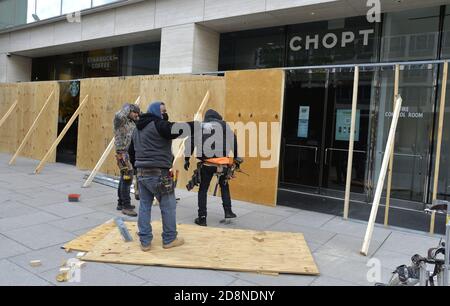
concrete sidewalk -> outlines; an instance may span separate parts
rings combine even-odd
[[[201,286],[268,285],[302,286],[339,285],[374,285],[367,279],[369,259],[376,258],[381,264],[381,281],[388,281],[392,269],[401,264],[409,264],[411,256],[416,253],[425,255],[428,248],[438,245],[439,236],[395,228],[376,227],[368,258],[358,255],[367,225],[363,222],[345,221],[339,217],[285,207],[270,208],[234,200],[234,210],[239,218],[228,227],[259,230],[300,232],[304,234],[321,273],[319,277],[286,275],[274,276],[233,272],[93,263],[88,262],[82,270],[81,283],[58,283],[56,279],[61,261],[74,257],[77,253],[66,253],[60,246],[112,218],[123,215],[116,211],[116,190],[94,183],[91,188],[82,189],[83,176],[87,173],[72,166],[61,164],[48,164],[40,175],[32,174],[39,161],[19,158],[16,166],[8,166],[10,155],[0,153],[0,285],[188,285]],[[181,198],[177,212],[178,222],[192,224],[196,214],[196,194],[177,189],[177,197]],[[210,197],[208,225],[215,227],[226,226],[219,223],[224,214],[218,198]],[[82,194],[80,203],[68,203],[67,196],[70,192]],[[29,260],[42,260],[42,266],[34,268],[29,265]],[[160,219],[159,209],[154,209],[153,220]]]

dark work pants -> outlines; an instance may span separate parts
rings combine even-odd
[[[120,176],[120,177],[118,189],[118,205],[120,205],[124,207],[124,208],[128,208],[131,204],[130,190],[132,182],[132,180],[124,180],[123,175]]]
[[[201,181],[198,194],[198,205],[199,207],[198,212],[198,216],[207,216],[207,195],[210,184],[213,177],[217,170],[217,167],[203,166],[202,165],[200,175],[201,173]],[[219,181],[219,185],[221,189],[221,195],[224,208],[231,208],[231,200],[229,186],[228,182],[221,176]]]

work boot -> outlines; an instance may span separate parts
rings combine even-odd
[[[147,252],[151,250],[151,244],[147,246],[145,246],[141,244],[140,246],[142,251],[145,252]]]
[[[135,212],[133,208],[129,207],[123,207],[122,212],[125,215],[132,217],[137,217],[137,213]]]
[[[176,238],[175,240],[168,244],[164,245],[163,246],[164,249],[168,249],[180,246],[184,244],[184,239],[180,237]]]
[[[207,222],[205,221],[207,220],[206,216],[201,216],[197,218],[196,218],[194,222],[198,225],[201,226],[207,226]]]
[[[119,211],[122,211],[123,210],[123,206],[122,203],[119,202],[116,209]],[[129,205],[128,208],[133,209],[135,209],[135,206],[133,205]]]
[[[228,207],[224,207],[225,217],[225,219],[236,218],[237,216],[238,215],[234,214],[230,206],[228,209]]]

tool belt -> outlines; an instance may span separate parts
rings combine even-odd
[[[216,173],[213,175],[217,176],[218,180],[223,176],[224,178],[224,183],[227,184],[229,180],[233,177],[234,173],[234,159],[227,157],[223,157],[219,158],[215,158],[207,159],[197,163],[197,169],[195,170],[191,179],[186,186],[188,191],[192,190],[195,186],[199,186],[201,182],[201,169],[203,166],[212,167],[216,167]],[[217,191],[217,185],[215,191]]]
[[[137,171],[138,177],[153,176],[158,176],[160,177],[160,181],[156,187],[156,192],[160,195],[166,195],[174,193],[174,189],[176,185],[176,182],[175,182],[172,174],[169,169],[159,168],[139,168]]]
[[[216,174],[220,174],[226,172],[227,169],[231,168],[234,163],[234,162],[233,158],[225,157],[221,158],[215,158],[207,159],[202,162],[202,166],[215,167],[216,167]]]

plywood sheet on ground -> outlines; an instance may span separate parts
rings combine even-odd
[[[281,130],[283,107],[284,85],[284,71],[277,69],[268,70],[236,71],[226,73],[226,93],[225,118],[228,122],[241,123],[249,127],[253,125],[259,129],[257,135],[253,140],[254,146],[249,145],[250,133],[237,133],[238,139],[239,154],[244,155],[245,161],[241,168],[250,176],[240,175],[230,183],[233,199],[241,200],[273,206],[276,206],[277,196],[280,146],[281,142]],[[268,131],[265,135],[264,130]]]
[[[129,231],[134,237],[134,242],[125,243],[117,229],[113,229],[102,239],[94,244],[93,249],[82,259],[88,261],[141,265],[152,265],[185,268],[192,268],[250,272],[313,275],[319,275],[318,269],[302,234],[277,232],[261,232],[248,230],[228,229],[208,227],[202,227],[182,224],[178,226],[179,235],[184,237],[186,244],[180,247],[167,250],[162,248],[161,233],[161,222],[152,222],[154,238],[151,252],[141,252],[137,235],[137,223],[127,223]]]
[[[95,228],[83,235],[71,241],[63,246],[64,249],[68,251],[75,251],[88,252],[92,250],[94,246],[108,235],[116,227],[114,222],[115,221],[111,220]]]

